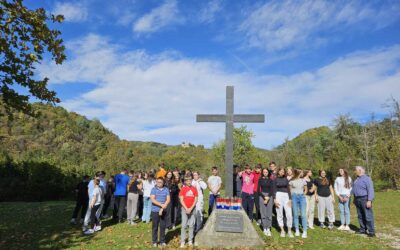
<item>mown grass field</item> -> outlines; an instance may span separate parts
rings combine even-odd
[[[30,203],[20,202],[0,203],[0,249],[134,249],[138,248],[143,249],[150,248],[151,240],[151,224],[145,224],[141,223],[135,226],[125,224],[112,224],[111,220],[103,221],[103,230],[91,236],[83,236],[80,225],[72,226],[68,223],[75,203],[71,201],[58,201],[56,202],[44,202]],[[336,230],[330,231],[317,228],[308,232],[308,238],[303,240],[299,237],[293,238],[280,238],[277,230],[273,228],[273,237],[268,238],[264,236],[265,244],[265,249],[387,249],[400,248],[400,192],[378,192],[376,196],[376,200],[374,204],[375,220],[378,238],[368,238],[350,233]],[[167,233],[168,249],[175,249],[179,247],[180,228],[178,226],[175,230]],[[358,224],[354,207],[352,205],[352,229],[357,229]],[[338,213],[336,219],[338,223],[339,218]],[[261,230],[258,231],[262,235]]]

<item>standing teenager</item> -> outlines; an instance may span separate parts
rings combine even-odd
[[[313,229],[314,229],[314,221],[315,201],[315,188],[314,181],[312,178],[312,171],[310,170],[305,170],[304,173],[304,180],[306,181],[307,185],[307,191],[306,195],[307,207],[306,212],[308,224],[308,228]]]
[[[211,172],[212,170],[212,175],[210,176],[209,177],[207,181],[208,187],[210,191],[209,198],[209,205],[208,214],[210,215],[213,209],[216,199],[219,198],[222,181],[220,176],[218,176],[218,168],[215,166],[213,166]]]
[[[99,224],[99,220],[96,214],[98,210],[99,210],[103,200],[103,190],[100,188],[99,183],[100,185],[100,180],[95,178],[94,182],[94,186],[91,199],[89,205],[89,206],[91,210],[90,218],[91,228],[87,229],[84,233],[85,234],[93,234],[96,230],[95,231],[96,228]]]
[[[82,180],[76,187],[76,194],[77,196],[75,209],[74,209],[71,221],[71,224],[75,224],[78,222],[76,221],[79,211],[81,211],[80,214],[81,216],[80,223],[83,223],[87,208],[88,208],[88,204],[89,200],[88,191],[89,176],[85,175]]]
[[[329,223],[328,225],[328,229],[332,230],[334,227],[333,223],[335,222],[334,203],[335,201],[334,196],[334,192],[331,181],[328,178],[325,170],[319,170],[319,178],[315,180],[315,185],[317,190],[316,195],[316,199],[318,210],[318,219],[320,223],[320,228],[325,228],[325,212],[326,210]]]
[[[134,175],[127,186],[128,197],[127,198],[127,223],[131,225],[135,225],[136,224],[134,221],[137,214],[139,196],[139,192],[142,188],[142,183],[138,181],[138,176],[139,175],[135,174]]]
[[[155,185],[154,174],[152,173],[147,173],[149,174],[145,174],[145,180],[143,180],[143,210],[142,221],[145,223],[149,223],[151,218],[151,213],[152,203],[150,197],[151,192]]]
[[[299,225],[299,216],[298,214],[300,209],[301,220],[303,231],[302,238],[307,238],[307,229],[306,206],[306,200],[305,195],[307,192],[307,184],[305,180],[301,177],[302,171],[299,169],[293,169],[293,175],[289,183],[291,192],[292,200],[293,211],[293,215],[295,230],[295,236],[300,236]]]
[[[114,177],[115,185],[115,190],[114,194],[115,200],[114,205],[113,218],[114,220],[118,220],[119,223],[122,223],[123,215],[124,210],[126,205],[127,186],[130,180],[128,175],[127,174],[128,171],[125,169],[119,174],[118,174]]]
[[[291,231],[293,223],[292,208],[292,198],[288,179],[286,177],[286,173],[285,169],[281,167],[277,172],[277,177],[275,181],[276,183],[276,198],[275,205],[278,224],[281,229],[281,237],[285,237],[284,220],[284,213],[286,217],[286,225],[288,229],[288,236],[293,237],[292,231]]]
[[[158,239],[161,246],[164,247],[166,246],[165,238],[166,224],[166,209],[170,200],[170,194],[168,188],[164,184],[164,177],[159,177],[156,181],[156,186],[151,190],[150,197],[152,204],[151,210],[152,226],[152,241],[153,247],[157,247]],[[157,236],[159,231],[159,237]]]
[[[239,173],[241,177],[243,182],[242,187],[242,206],[244,210],[248,216],[251,221],[253,220],[254,197],[254,174],[253,174],[249,165],[245,165],[245,169],[244,171]]]
[[[182,219],[181,232],[181,248],[185,248],[186,232],[186,227],[189,227],[189,236],[188,243],[189,247],[193,246],[194,231],[196,214],[195,213],[195,207],[198,199],[198,195],[197,188],[192,185],[192,178],[189,174],[184,177],[184,182],[185,184],[180,191],[179,196],[180,201],[182,209],[181,214]]]
[[[199,171],[193,171],[193,178],[192,185],[197,188],[198,198],[196,203],[195,212],[195,233],[197,233],[201,228],[203,224],[203,219],[204,199],[203,193],[207,186],[207,185],[202,179]]]
[[[261,177],[262,173],[262,166],[261,164],[257,164],[254,171],[253,172],[254,178],[253,183],[254,181],[253,193],[254,191],[254,204],[256,212],[255,215],[256,224],[259,225],[261,225],[261,219],[260,206],[261,206],[260,202],[259,193],[257,190],[258,186],[258,182]]]
[[[258,184],[256,190],[258,194],[261,218],[261,222],[263,229],[264,234],[267,236],[271,236],[271,231],[270,229],[272,225],[272,213],[274,204],[275,196],[275,181],[271,180],[270,178],[268,169],[262,169],[262,177],[258,180]]]
[[[334,188],[335,192],[338,197],[339,209],[340,213],[341,225],[338,229],[339,230],[343,230],[350,231],[350,209],[349,205],[351,194],[352,179],[351,178],[348,174],[347,170],[343,168],[342,168],[340,169],[339,170],[339,175],[336,179],[334,184]]]

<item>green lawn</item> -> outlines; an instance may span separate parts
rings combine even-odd
[[[76,249],[120,249],[149,248],[151,241],[150,224],[140,224],[136,226],[130,226],[126,224],[119,224],[113,225],[109,219],[103,222],[104,230],[92,236],[83,236],[79,225],[75,226],[68,225],[75,202],[63,201],[56,202],[26,203],[22,202],[0,203],[0,249],[63,249],[67,248]],[[263,237],[267,247],[274,249],[381,249],[400,248],[400,192],[378,193],[374,204],[375,220],[378,236],[372,239],[337,230],[331,231],[319,229],[309,230],[307,239],[303,240],[299,237],[293,238],[280,238],[278,231],[274,228],[272,238]],[[167,233],[168,248],[173,249],[178,248],[180,227]],[[352,206],[352,222],[354,230],[358,225],[355,210]],[[339,219],[338,213],[336,219]]]

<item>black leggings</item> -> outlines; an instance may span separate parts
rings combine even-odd
[[[96,205],[91,209],[91,214],[90,216],[92,228],[95,228],[93,227],[99,224],[99,221],[96,215],[97,212],[100,206],[100,204]]]

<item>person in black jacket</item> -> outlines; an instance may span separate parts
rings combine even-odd
[[[264,168],[262,171],[262,175],[258,182],[257,193],[258,191],[260,203],[261,222],[265,236],[271,236],[271,232],[270,229],[272,225],[272,212],[275,198],[276,190],[275,181],[270,178],[268,169]]]
[[[81,216],[80,223],[82,223],[85,217],[86,212],[88,205],[89,199],[88,194],[88,190],[89,176],[85,175],[80,183],[78,183],[75,190],[77,195],[76,204],[75,208],[72,215],[71,224],[77,224],[76,220],[79,212],[81,209]]]
[[[103,208],[102,213],[102,217],[104,218],[108,218],[108,216],[107,212],[113,197],[115,189],[114,176],[111,176],[108,181],[107,184],[107,190],[104,199],[105,199]]]

